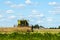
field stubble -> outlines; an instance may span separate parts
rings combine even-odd
[[[34,29],[34,32],[43,33],[50,33],[54,34],[55,33],[59,33],[60,31],[60,29]]]

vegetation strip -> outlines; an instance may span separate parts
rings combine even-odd
[[[1,34],[0,32],[0,40],[60,40],[60,33],[55,34],[49,33],[43,33],[45,34],[39,33],[32,33],[26,32],[28,33],[23,33],[13,32],[15,33],[7,34]]]

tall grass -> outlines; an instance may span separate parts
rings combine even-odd
[[[60,40],[60,33],[55,34],[47,33],[42,34],[40,33],[23,33],[13,32],[15,33],[7,34],[1,34],[0,32],[0,40]]]

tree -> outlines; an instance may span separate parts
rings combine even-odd
[[[60,26],[57,28],[60,29]]]
[[[41,28],[45,28],[43,26],[39,26]]]
[[[37,23],[34,27],[34,28],[38,28],[39,30],[39,25]]]

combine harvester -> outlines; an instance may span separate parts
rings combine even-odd
[[[0,28],[0,32],[19,32],[17,31],[22,32],[31,32],[31,26],[30,28],[29,24],[27,20],[18,20],[18,25],[13,27],[14,28]]]

